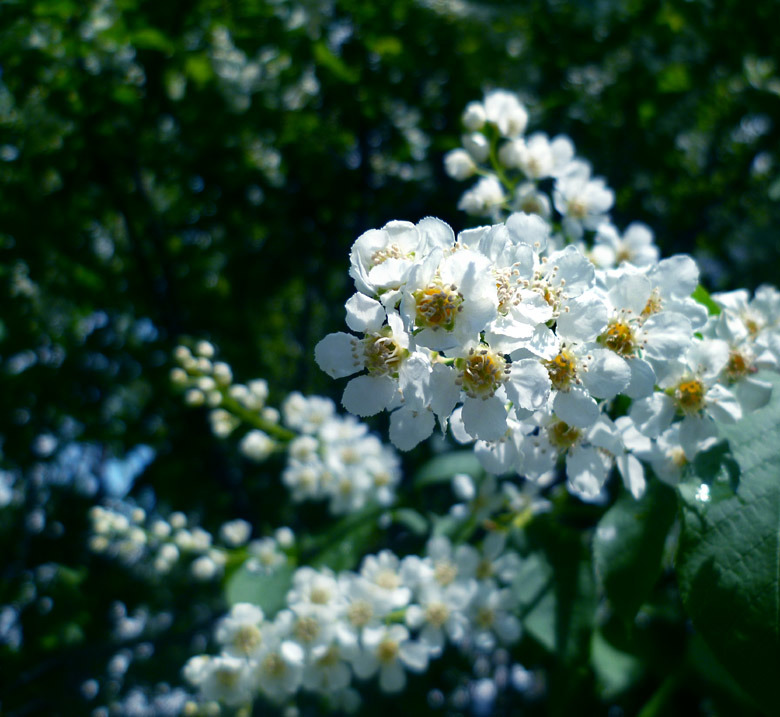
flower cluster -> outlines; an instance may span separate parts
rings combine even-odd
[[[333,706],[355,710],[360,699],[351,686],[353,678],[365,679],[377,676],[380,690],[393,694],[406,686],[406,671],[419,673],[450,644],[467,651],[488,652],[500,644],[512,644],[520,638],[520,622],[513,612],[514,600],[509,587],[518,577],[521,560],[517,554],[505,548],[505,535],[490,532],[479,549],[469,545],[455,546],[444,536],[430,539],[423,557],[413,555],[400,559],[389,550],[365,557],[358,572],[335,573],[327,568],[302,567],[295,571],[284,609],[270,617],[260,606],[238,602],[217,626],[215,637],[222,651],[219,656],[201,655],[191,658],[183,670],[186,678],[199,689],[204,700],[217,700],[228,705],[250,704],[259,693],[273,702],[281,702],[303,689],[329,698]]]
[[[614,203],[614,193],[601,178],[592,178],[590,164],[576,156],[573,142],[567,136],[558,136],[550,140],[544,132],[536,132],[528,136],[524,135],[528,122],[528,112],[515,94],[502,90],[494,90],[486,95],[484,102],[470,102],[461,118],[466,132],[462,137],[463,147],[450,151],[445,157],[445,170],[455,180],[466,180],[477,174],[480,178],[475,185],[464,193],[457,207],[472,215],[490,217],[494,222],[504,218],[507,212],[523,211],[551,219],[554,209],[561,218],[563,233],[570,240],[580,239],[586,230],[596,230],[608,221],[607,213]],[[631,232],[621,241],[612,227],[601,242],[608,247],[618,244],[642,253],[645,246],[653,242],[643,226],[639,225],[638,233]]]
[[[646,489],[642,459],[655,465],[661,460],[680,465],[717,440],[717,421],[732,422],[769,401],[770,385],[753,376],[759,368],[776,368],[778,356],[777,291],[765,287],[751,304],[743,293],[721,297],[721,314],[710,318],[706,307],[692,298],[698,286],[699,270],[691,257],[682,254],[659,261],[649,229],[633,224],[622,238],[605,216],[612,196],[600,180],[590,180],[571,152],[552,152],[551,157],[569,157],[535,173],[556,178],[555,203],[564,218],[559,224],[537,213],[513,212],[505,221],[455,234],[447,224],[430,216],[415,224],[398,220],[360,235],[351,248],[350,273],[357,291],[346,303],[346,323],[353,333],[330,333],[315,347],[315,358],[322,369],[334,378],[352,376],[341,397],[345,409],[362,417],[390,411],[390,439],[400,450],[409,450],[431,434],[437,422],[465,444],[472,441],[485,469],[495,474],[516,473],[542,483],[554,478],[557,462],[565,461],[569,490],[584,500],[598,500],[611,469],[616,465],[628,489],[638,498]],[[463,121],[475,131],[486,128],[506,138],[522,159],[543,140],[522,139],[527,115],[515,96],[498,91],[467,110]],[[569,239],[582,237],[584,228],[595,230],[594,247]],[[575,177],[581,185],[575,200]]]
[[[88,545],[93,552],[116,558],[125,564],[160,575],[167,575],[181,562],[186,560],[193,577],[199,580],[211,580],[221,575],[228,557],[228,548],[245,544],[251,532],[251,526],[245,521],[231,521],[223,526],[220,534],[222,546],[216,545],[212,534],[191,521],[182,512],[173,512],[165,518],[158,516],[149,516],[144,509],[128,504],[120,504],[115,507],[95,506],[90,511],[92,534]]]
[[[244,384],[234,383],[232,371],[226,363],[212,360],[216,351],[209,342],[201,341],[196,345],[194,353],[184,346],[177,347],[176,358],[180,365],[172,371],[172,381],[183,389],[186,402],[195,406],[206,404],[210,407],[209,419],[214,434],[224,439],[243,425],[247,426],[238,447],[246,458],[260,463],[275,453],[284,453],[287,458],[282,480],[294,501],[313,500],[328,500],[331,513],[338,515],[357,511],[368,505],[390,506],[395,500],[395,489],[400,479],[400,465],[396,453],[368,431],[368,427],[351,416],[338,415],[332,400],[321,397],[305,397],[297,392],[292,393],[281,403],[281,411],[266,404],[269,392],[266,380],[257,379]]]

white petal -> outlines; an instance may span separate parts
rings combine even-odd
[[[556,330],[560,338],[584,342],[594,340],[606,328],[608,321],[608,310],[604,301],[596,291],[587,291],[574,299],[567,304],[568,311],[562,312],[558,315]]]
[[[383,665],[380,671],[379,684],[381,691],[388,693],[393,693],[401,691],[404,687],[406,683],[405,671],[397,661],[390,664]]]
[[[476,439],[466,431],[462,417],[462,407],[459,407],[453,411],[450,420],[450,428],[453,436],[458,443],[466,444],[473,442]]]
[[[706,409],[711,416],[717,420],[724,423],[733,423],[742,418],[742,409],[740,404],[732,392],[720,384],[716,384],[710,388],[705,397]]]
[[[712,420],[706,417],[698,416],[687,416],[680,422],[679,435],[679,439],[685,455],[688,460],[692,461],[698,452],[706,450],[716,443],[718,439],[718,432],[717,427]]]
[[[430,400],[430,389],[429,384],[431,372],[431,365],[427,357],[419,353],[415,353],[407,358],[401,365],[399,369],[399,385],[406,405],[417,410],[422,410],[427,406]]]
[[[464,401],[462,413],[463,423],[466,431],[473,436],[480,439],[489,441],[500,439],[507,431],[507,415],[503,401],[496,396],[483,400],[479,398],[474,399],[467,397]]]
[[[558,392],[553,402],[553,409],[557,417],[569,425],[584,428],[591,426],[598,419],[599,413],[597,402],[585,391],[578,388],[573,388],[566,392]]]
[[[641,314],[649,299],[653,288],[650,281],[644,274],[628,270],[620,275],[616,283],[609,291],[609,297],[615,309],[628,309],[637,315]]]
[[[460,388],[455,382],[457,378],[456,369],[437,362],[433,367],[430,382],[431,396],[431,408],[439,419],[443,430],[446,426],[446,423],[455,407],[460,395]]]
[[[428,649],[423,645],[417,642],[407,641],[400,644],[399,656],[409,669],[415,672],[422,672],[428,667]]]
[[[432,434],[435,424],[435,420],[432,412],[426,409],[416,410],[408,406],[404,406],[390,414],[390,421],[389,436],[392,443],[400,450],[409,451]]]
[[[504,385],[508,397],[515,405],[526,410],[534,411],[541,407],[548,399],[551,386],[549,375],[546,369],[535,359],[523,359],[511,363],[510,380]]]
[[[342,404],[347,411],[361,417],[374,415],[382,411],[390,404],[396,392],[397,384],[391,377],[381,376],[361,375],[353,379],[347,384],[342,397]]]
[[[752,377],[746,377],[737,383],[736,388],[736,393],[739,401],[745,411],[754,411],[766,405],[771,398],[772,392],[772,384],[768,382]]]
[[[629,384],[623,392],[629,397],[633,399],[637,399],[644,398],[651,395],[655,386],[656,378],[653,368],[647,361],[639,358],[634,358],[627,361],[631,372],[631,378]]]
[[[674,417],[676,409],[672,398],[662,393],[655,393],[651,396],[640,400],[631,405],[630,416],[639,431],[648,437],[655,438],[668,428]]]
[[[689,297],[697,287],[699,278],[699,271],[695,261],[689,255],[675,255],[659,262],[651,271],[649,275],[654,285],[658,287],[662,296],[669,296],[677,298]]]
[[[382,305],[374,299],[362,293],[357,292],[345,303],[346,313],[346,322],[350,329],[354,331],[364,333],[368,331],[378,331],[384,322],[385,316],[385,311]]]
[[[607,477],[607,470],[596,449],[589,447],[576,446],[568,452],[566,459],[566,470],[568,478],[567,484],[570,491],[584,500],[589,501],[598,498]]]
[[[591,395],[596,398],[610,399],[623,391],[628,385],[631,378],[631,370],[629,366],[629,362],[607,349],[594,349],[591,353],[593,359],[588,365],[587,371],[582,374],[583,383]]]
[[[357,677],[361,679],[365,679],[371,677],[376,671],[379,665],[378,661],[374,654],[367,650],[362,650],[359,658],[352,663],[353,669]]]
[[[651,358],[668,361],[678,358],[690,345],[693,339],[693,331],[689,320],[685,316],[672,312],[663,312],[650,316],[642,327],[648,340],[645,349],[646,355]]]
[[[326,335],[315,347],[315,360],[323,371],[333,378],[339,378],[351,375],[362,369],[364,365],[360,343],[355,336],[342,332]]]
[[[637,500],[644,495],[646,488],[646,483],[644,469],[638,458],[630,454],[626,454],[617,457],[617,465],[625,486]]]

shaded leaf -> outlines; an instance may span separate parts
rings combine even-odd
[[[683,527],[678,562],[682,598],[693,622],[717,658],[746,692],[771,714],[780,713],[780,696],[774,683],[780,670],[780,484],[777,467],[780,463],[780,443],[776,440],[780,426],[780,396],[776,394],[769,405],[735,425],[723,428],[742,473],[736,494],[717,501],[710,500],[708,491],[691,491],[681,486],[680,494],[683,499]],[[772,381],[777,392],[780,379],[773,376]]]
[[[656,582],[661,571],[662,558],[666,536],[674,520],[676,509],[676,501],[673,491],[657,481],[650,482],[646,493],[639,501],[627,492],[623,492],[614,505],[604,514],[595,531],[593,541],[593,555],[595,568],[601,584],[614,610],[625,618],[632,618]]]

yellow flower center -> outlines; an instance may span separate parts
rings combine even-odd
[[[242,625],[236,632],[233,639],[233,644],[236,650],[242,654],[247,655],[254,651],[262,642],[262,635],[259,629],[253,625]]]
[[[440,585],[445,586],[453,582],[457,576],[458,571],[456,566],[449,561],[443,560],[436,563],[434,570],[434,578]]]
[[[417,290],[413,294],[416,304],[416,327],[421,328],[444,329],[450,332],[454,327],[457,313],[461,311],[464,298],[457,290],[456,285],[444,286],[440,281],[436,281],[424,289]]]
[[[312,617],[305,616],[299,618],[296,623],[294,630],[294,634],[299,641],[305,643],[310,643],[316,639],[320,632],[320,626],[317,620]]]
[[[370,621],[373,616],[373,609],[369,602],[362,600],[357,600],[351,604],[347,610],[347,617],[350,623],[356,627],[364,627]]]
[[[627,323],[613,320],[609,325],[605,333],[599,337],[600,342],[608,348],[621,356],[629,356],[633,355],[635,348],[635,339],[632,327]]]
[[[680,382],[675,391],[675,397],[678,407],[684,414],[689,415],[699,413],[704,406],[705,387],[699,380],[695,379]]]
[[[578,441],[582,434],[581,430],[562,421],[557,421],[548,428],[549,437],[552,444],[558,448],[564,450],[570,448]]]
[[[449,615],[449,611],[447,607],[444,603],[434,602],[426,606],[425,615],[427,622],[436,627],[441,627],[447,620]]]
[[[397,658],[399,651],[399,644],[388,637],[381,641],[377,648],[377,657],[380,662],[385,664],[393,662]]]
[[[486,399],[494,395],[496,391],[506,379],[511,369],[502,356],[486,348],[475,350],[471,349],[467,358],[460,378],[463,388],[469,397]]]
[[[324,588],[320,587],[316,587],[311,590],[310,597],[311,603],[322,605],[327,604],[330,600],[330,591]]]
[[[405,351],[394,340],[389,326],[385,326],[378,332],[368,334],[363,340],[363,348],[366,367],[370,373],[377,375],[396,375],[399,367],[405,355]]]
[[[476,611],[475,622],[477,626],[483,629],[490,628],[493,624],[495,620],[495,614],[493,610],[488,607],[482,606]]]
[[[383,570],[378,573],[375,579],[375,583],[379,586],[385,589],[395,589],[401,584],[401,577],[391,570]]]
[[[547,370],[553,387],[561,391],[567,391],[576,380],[576,363],[573,354],[564,348],[551,360],[542,362]]]
[[[737,351],[731,351],[725,370],[726,375],[731,382],[736,381],[745,376],[753,371],[749,359]]]
[[[286,670],[286,664],[279,654],[274,652],[267,655],[262,663],[262,669],[267,675],[273,678],[281,678],[284,674]]]

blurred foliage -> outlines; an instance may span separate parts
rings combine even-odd
[[[348,289],[347,250],[357,234],[390,220],[440,216],[459,229],[466,223],[454,208],[462,188],[444,176],[441,155],[459,142],[461,108],[491,86],[517,90],[530,107],[532,129],[565,134],[618,193],[614,218],[620,227],[637,218],[653,226],[663,253],[692,252],[700,259],[708,289],[776,282],[780,246],[774,231],[780,220],[780,46],[777,2],[602,0],[469,3],[461,0],[318,0],[167,0],[6,0],[0,3],[0,289],[4,297],[0,334],[2,468],[12,477],[16,500],[0,511],[3,560],[0,603],[20,605],[21,647],[3,638],[1,703],[4,714],[85,714],[81,682],[101,676],[119,638],[109,638],[112,603],[172,610],[176,621],[137,680],[178,682],[178,670],[209,615],[193,614],[195,594],[181,585],[160,582],[154,589],[86,551],[88,505],[118,489],[106,481],[106,463],[147,444],[156,454],[130,493],[145,507],[167,506],[200,515],[210,530],[232,517],[244,517],[260,528],[278,524],[267,468],[252,468],[209,435],[203,412],[186,410],[169,386],[170,351],[184,336],[212,339],[241,377],[266,377],[276,401],[292,390],[335,394],[338,390],[311,361],[313,344],[328,331],[341,328]],[[538,625],[527,626],[532,659],[549,668],[554,705],[527,703],[528,711],[607,713],[610,703],[640,714],[731,714],[733,695],[701,665],[715,664],[706,647],[690,638],[667,573],[662,573],[642,620],[633,625],[611,615],[589,644],[586,632],[560,636],[578,618],[560,586],[534,604]],[[552,564],[563,584],[593,581],[572,534],[558,528]],[[545,634],[564,657],[555,663],[545,650]],[[410,475],[426,453],[421,449],[405,462]],[[424,712],[425,696],[421,681],[410,688]],[[294,529],[311,515],[284,515]],[[48,583],[38,574],[49,565],[59,566]],[[88,456],[75,468],[74,445]],[[199,600],[219,602],[206,586]],[[671,653],[680,669],[663,661]]]

